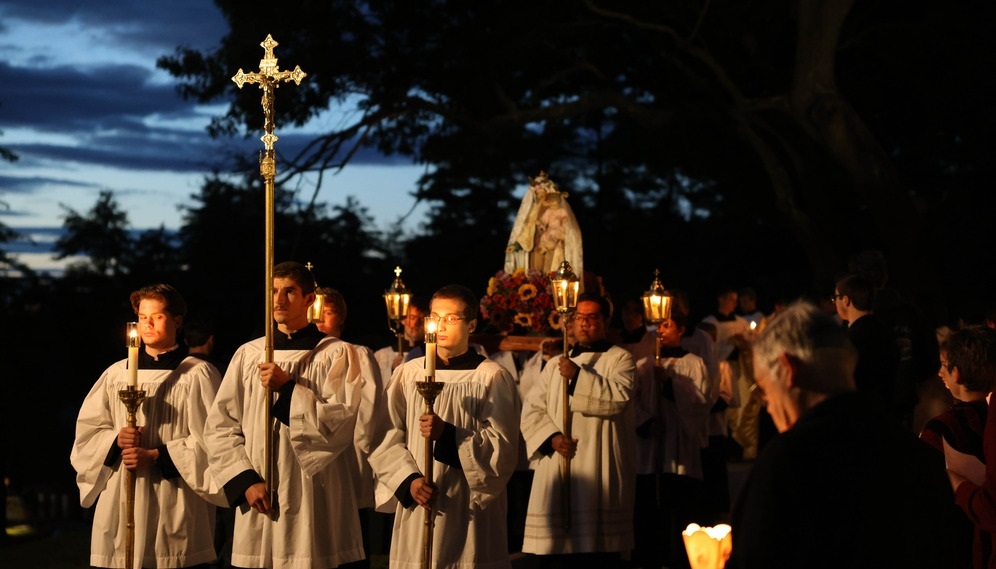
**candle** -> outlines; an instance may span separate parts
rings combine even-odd
[[[434,381],[436,358],[436,337],[438,325],[438,319],[430,316],[425,318],[424,322],[426,347],[425,374],[429,381]]]
[[[692,523],[687,526],[682,535],[690,565],[694,569],[723,569],[732,551],[732,542],[731,527],[726,524],[720,524],[714,527],[701,527],[697,524]]]
[[[138,381],[137,382],[140,339],[138,333],[138,325],[135,321],[127,324],[128,369],[128,386],[137,389]]]

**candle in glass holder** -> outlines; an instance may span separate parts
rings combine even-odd
[[[438,318],[432,317],[426,317],[424,320],[426,354],[425,365],[425,374],[429,381],[434,381],[436,358],[436,337],[438,325]]]
[[[714,527],[702,527],[692,522],[687,526],[682,535],[691,569],[723,569],[732,551],[732,543],[731,526],[724,524],[720,524]]]
[[[128,353],[128,386],[137,388],[138,382],[138,367],[140,340],[138,332],[138,322],[128,322],[126,330]]]

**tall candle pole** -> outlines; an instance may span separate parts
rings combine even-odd
[[[294,81],[297,86],[306,75],[297,65],[293,71],[279,70],[278,62],[273,49],[279,45],[270,34],[259,45],[264,48],[264,58],[260,60],[259,72],[244,73],[241,67],[232,79],[240,89],[246,83],[258,83],[263,92],[261,102],[264,115],[264,134],[260,140],[264,143],[265,151],[260,157],[260,173],[265,182],[265,288],[265,342],[264,347],[265,363],[273,363],[273,289],[275,190],[276,164],[274,144],[279,139],[274,133],[275,91],[281,82]],[[274,458],[272,446],[272,403],[273,399],[272,390],[266,389],[266,423],[264,443],[264,481],[268,498],[272,500],[273,482],[272,470]]]
[[[139,407],[145,399],[145,390],[137,390],[138,362],[138,352],[141,344],[136,322],[127,323],[126,332],[126,343],[128,350],[128,380],[126,388],[119,391],[119,398],[126,407],[127,413],[127,426],[135,429],[137,421],[136,415]],[[125,553],[126,559],[125,568],[133,569],[135,524],[134,515],[135,505],[134,501],[136,484],[135,473],[131,470],[125,469],[126,481],[126,549]]]
[[[425,317],[425,343],[426,347],[425,368],[425,381],[417,382],[416,386],[418,391],[425,401],[426,405],[425,414],[434,414],[434,403],[436,398],[442,390],[444,383],[435,381],[435,372],[437,340],[437,333],[439,322],[438,317]],[[423,537],[423,569],[429,569],[432,564],[432,554],[434,519],[434,506],[426,510]],[[433,469],[434,463],[432,439],[427,437],[425,443],[425,453],[424,478],[428,484],[433,484]]]

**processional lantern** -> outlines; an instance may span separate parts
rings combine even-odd
[[[659,278],[659,270],[655,269],[654,275],[654,279],[649,288],[642,296],[645,320],[650,323],[659,326],[671,317],[672,298],[670,294],[663,286]],[[660,355],[660,340],[658,334],[656,342],[656,351],[655,356],[659,361]]]
[[[398,341],[398,353],[403,353],[404,329],[403,322],[407,316],[409,305],[412,295],[405,286],[400,276],[402,271],[398,265],[394,271],[396,276],[390,288],[383,295],[386,307],[389,328],[396,334]]]
[[[551,285],[553,289],[554,299],[557,311],[562,315],[562,327],[565,331],[565,339],[566,337],[566,329],[563,317],[570,311],[576,307],[580,286],[580,281],[578,277],[574,272],[569,262],[565,260],[561,264],[555,275],[551,280]]]
[[[569,262],[565,260],[561,264],[551,283],[556,308],[561,317],[561,327],[563,335],[563,358],[568,358],[568,313],[576,308],[580,286],[580,280],[574,272]],[[565,530],[569,530],[571,521],[571,458],[564,458],[562,464],[562,506],[563,526]],[[563,434],[570,440],[572,436],[572,412],[570,408],[569,385],[569,379],[564,377],[562,382]]]
[[[316,323],[322,321],[325,301],[325,295],[320,291],[322,290],[318,285],[317,280],[314,276],[313,265],[309,262],[305,265],[311,273],[314,281],[314,289],[315,299],[312,305],[308,309],[308,313],[307,313],[309,322]]]

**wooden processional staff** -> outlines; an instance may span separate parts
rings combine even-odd
[[[273,287],[275,192],[274,185],[276,174],[276,166],[274,145],[278,138],[274,133],[274,113],[275,91],[280,82],[294,81],[297,86],[306,75],[297,65],[293,71],[280,71],[273,49],[279,45],[269,34],[260,45],[264,48],[264,57],[260,61],[258,72],[245,73],[240,67],[232,80],[241,88],[245,83],[258,84],[263,92],[261,102],[264,115],[264,127],[265,133],[260,140],[264,143],[265,153],[260,154],[260,173],[265,182],[265,327],[265,363],[273,363]],[[267,388],[266,423],[266,437],[264,443],[265,462],[263,476],[268,497],[272,500],[273,484],[272,479],[273,457],[272,438],[272,391]]]

